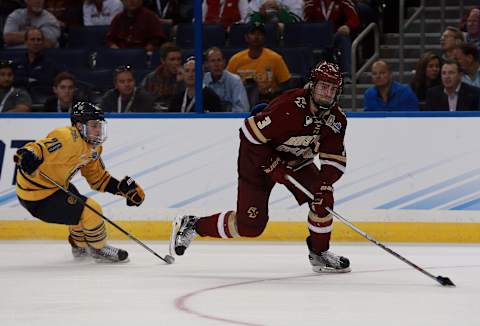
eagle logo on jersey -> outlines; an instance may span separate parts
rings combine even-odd
[[[340,133],[342,128],[342,124],[339,122],[335,122],[335,117],[334,115],[330,115],[327,120],[325,124],[329,127],[335,132],[333,133]]]

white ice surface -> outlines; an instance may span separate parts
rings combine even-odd
[[[351,326],[355,325],[382,326],[430,326],[480,326],[480,245],[412,245],[386,244],[391,248],[433,274],[449,277],[458,286],[454,288],[444,287],[372,244],[333,244],[333,251],[348,257],[352,264],[352,273],[322,276],[311,272],[304,243],[224,242],[207,243],[196,241],[183,257],[177,257],[175,265],[166,265],[144,249],[131,241],[122,241],[112,243],[130,251],[131,260],[128,264],[114,265],[96,264],[90,260],[79,262],[72,260],[67,243],[58,241],[0,241],[0,326],[35,325],[98,326],[145,325],[280,325]],[[146,242],[163,257],[167,252],[167,244],[163,242]]]

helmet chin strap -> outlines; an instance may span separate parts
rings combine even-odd
[[[330,110],[333,105],[334,101],[332,100],[333,101],[329,104],[318,103],[313,99],[315,98],[311,97],[311,103],[317,108],[317,112],[314,114],[318,117],[321,117]]]

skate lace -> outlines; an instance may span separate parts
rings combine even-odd
[[[340,262],[340,257],[331,252],[327,251],[320,253],[320,255],[321,257],[332,266],[340,266],[341,260]]]
[[[100,254],[103,256],[117,256],[118,252],[118,248],[113,247],[109,246],[106,246],[101,249],[100,250]]]

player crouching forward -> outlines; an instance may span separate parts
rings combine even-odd
[[[106,140],[106,123],[103,111],[94,105],[86,102],[80,102],[73,107],[71,115],[72,126],[55,129],[45,138],[27,144],[16,152],[14,159],[19,168],[16,177],[17,183],[16,192],[22,206],[26,208],[32,216],[49,223],[69,225],[69,241],[72,247],[72,254],[76,258],[91,256],[98,262],[128,262],[128,252],[124,250],[107,245],[107,234],[104,221],[99,215],[83,205],[74,197],[67,194],[40,175],[41,172],[82,199],[101,214],[102,210],[100,205],[95,201],[80,194],[70,181],[79,170],[93,189],[99,191],[124,196],[128,206],[140,206],[144,199],[144,192],[132,178],[126,177],[119,182],[106,171],[101,158],[102,148],[101,144]]]
[[[311,72],[309,81],[304,88],[290,90],[275,99],[263,110],[245,120],[240,131],[240,144],[238,160],[238,194],[236,211],[221,212],[207,217],[184,216],[176,218],[172,232],[171,245],[177,255],[182,255],[196,235],[220,238],[247,237],[259,237],[267,226],[269,197],[275,182],[285,185],[300,205],[308,201],[309,206],[308,221],[309,235],[306,240],[309,251],[309,259],[314,272],[350,272],[349,259],[329,252],[329,245],[333,219],[325,208],[334,208],[333,185],[343,174],[346,166],[346,156],[343,144],[347,121],[337,103],[342,86],[342,79],[337,64],[322,62]],[[315,195],[312,201],[284,178],[289,174]],[[318,154],[322,169],[317,168],[313,161]]]

